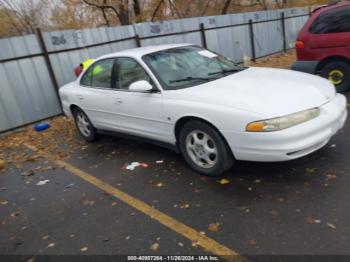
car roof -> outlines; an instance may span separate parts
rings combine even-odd
[[[113,53],[106,55],[103,56],[98,59],[102,59],[109,58],[124,56],[131,57],[140,58],[145,55],[148,54],[164,50],[181,47],[190,46],[194,44],[182,43],[184,44],[174,44],[158,45],[142,47],[124,50]]]
[[[320,14],[329,10],[337,8],[344,6],[350,5],[350,1],[346,1],[344,2],[337,2],[317,8],[312,12],[319,14]]]

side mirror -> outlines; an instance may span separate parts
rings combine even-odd
[[[136,92],[151,92],[153,90],[153,86],[147,81],[145,80],[141,80],[133,83],[129,86],[129,91]]]

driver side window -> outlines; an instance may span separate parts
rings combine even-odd
[[[150,83],[152,83],[151,79],[143,68],[138,62],[133,59],[129,58],[118,58],[117,60],[117,64],[116,69],[117,67],[116,78],[116,88],[119,89],[125,90],[129,90],[129,86],[133,83],[141,80],[145,80],[149,82]]]

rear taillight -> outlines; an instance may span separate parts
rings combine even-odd
[[[302,41],[296,41],[295,46],[296,49],[304,49],[305,47],[305,43]]]

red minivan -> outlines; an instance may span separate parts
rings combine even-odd
[[[328,79],[334,83],[338,91],[342,92],[350,89],[350,2],[347,1],[320,8],[313,13],[310,18],[299,33],[296,43],[297,57],[297,61],[292,67],[292,69],[313,74],[317,74]]]

